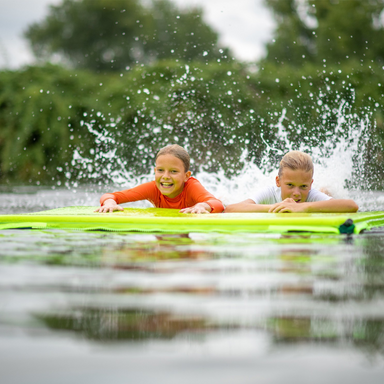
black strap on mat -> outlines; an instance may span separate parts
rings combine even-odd
[[[339,230],[341,234],[353,234],[354,232],[355,226],[352,219],[347,219],[343,224],[339,226]]]

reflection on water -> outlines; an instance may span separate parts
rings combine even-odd
[[[55,383],[54,367],[65,370],[74,381],[78,381],[86,364],[89,373],[86,378],[96,383],[108,380],[112,382],[208,382],[233,383],[236,375],[241,383],[254,383],[257,377],[269,377],[269,382],[293,379],[293,373],[300,374],[296,382],[339,382],[346,379],[355,384],[363,380],[373,383],[382,382],[384,363],[384,232],[378,229],[360,236],[276,235],[239,234],[233,235],[214,234],[164,235],[52,230],[0,230],[0,353],[3,364],[0,368],[2,383],[30,383],[30,372],[34,372],[32,383]],[[30,370],[16,367],[32,364]],[[324,369],[329,376],[324,380]]]
[[[81,332],[83,336],[93,340],[102,341],[120,340],[141,341],[141,340],[161,338],[168,339],[172,338],[183,332],[198,332],[210,328],[203,317],[183,316],[178,316],[171,313],[163,312],[153,312],[145,310],[119,310],[107,309],[103,310],[97,309],[73,309],[73,311],[69,311],[62,314],[41,315],[37,315],[38,319],[51,329],[60,330],[67,330]]]

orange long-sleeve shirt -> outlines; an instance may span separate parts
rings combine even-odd
[[[108,199],[113,199],[118,204],[142,200],[149,200],[156,208],[162,208],[181,209],[191,207],[198,203],[204,202],[208,204],[212,209],[211,213],[219,213],[223,211],[224,207],[221,201],[217,199],[203,187],[197,179],[191,177],[185,182],[183,190],[179,195],[174,198],[169,198],[165,195],[161,194],[154,181],[142,184],[133,188],[117,192],[103,194],[100,200],[100,204],[103,205],[104,201]]]

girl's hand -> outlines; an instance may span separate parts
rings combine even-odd
[[[211,212],[212,208],[206,203],[198,203],[192,207],[190,207],[180,210],[180,213],[189,213],[206,214]]]
[[[103,206],[100,207],[93,212],[106,213],[110,212],[111,213],[118,210],[120,211],[124,211],[124,208],[118,205],[115,200],[111,199],[109,199],[104,202]]]

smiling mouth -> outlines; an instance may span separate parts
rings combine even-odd
[[[175,184],[171,183],[160,183],[162,187],[167,188],[169,188],[173,186]]]

